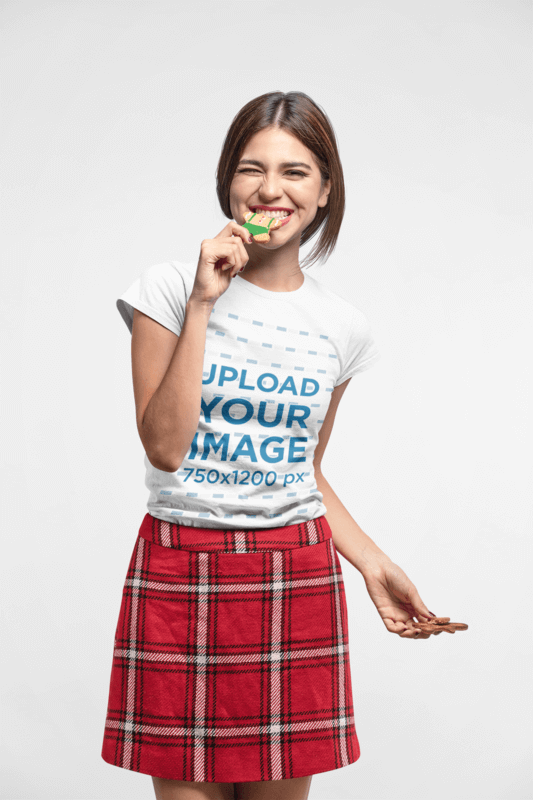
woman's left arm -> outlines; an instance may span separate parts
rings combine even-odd
[[[318,489],[323,495],[323,502],[327,509],[326,518],[331,529],[334,543],[336,548],[342,555],[348,561],[363,575],[379,570],[386,563],[392,563],[391,560],[361,528],[350,514],[319,469],[315,465],[315,476]]]
[[[333,542],[336,548],[363,576],[367,590],[379,613],[388,631],[398,634],[403,638],[429,638],[429,634],[424,634],[416,627],[415,616],[419,622],[434,616],[422,601],[415,586],[399,566],[392,561],[360,527],[347,510],[323,475],[321,468],[322,458],[331,434],[336,413],[341,398],[351,379],[334,389],[328,410],[320,431],[314,457],[314,469],[317,486],[322,495],[327,510],[326,519],[332,531]]]

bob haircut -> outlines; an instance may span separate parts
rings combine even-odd
[[[226,135],[216,171],[216,190],[220,206],[225,216],[232,220],[229,198],[230,187],[243,151],[249,139],[262,130],[270,127],[283,129],[295,136],[312,152],[320,170],[323,185],[331,178],[331,188],[326,206],[318,209],[314,219],[302,232],[300,246],[306,243],[322,228],[319,239],[302,267],[310,266],[320,259],[326,260],[335,248],[345,210],[345,190],[343,172],[333,128],[325,112],[306,93],[277,91],[261,95],[244,105],[234,118]]]

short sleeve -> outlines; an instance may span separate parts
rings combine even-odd
[[[180,335],[185,317],[187,298],[187,287],[186,274],[177,262],[165,262],[148,266],[132,284],[116,301],[117,307],[131,334],[133,327],[133,312],[135,308],[147,315],[177,335]]]
[[[348,334],[344,343],[340,374],[335,384],[337,386],[343,383],[357,373],[373,366],[382,356],[375,342],[368,319],[359,309],[354,309]]]

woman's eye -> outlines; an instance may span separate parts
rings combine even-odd
[[[237,171],[238,173],[243,172],[258,172],[258,170],[251,168],[244,168]],[[303,172],[299,171],[288,171],[287,174],[296,174],[301,176],[303,177],[307,176]]]

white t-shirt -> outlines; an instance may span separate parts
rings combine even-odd
[[[293,292],[275,292],[256,286],[238,274],[214,305],[207,327],[200,417],[198,427],[188,453],[178,470],[172,473],[155,468],[145,455],[146,485],[149,490],[148,512],[156,518],[189,526],[233,529],[278,527],[314,519],[327,512],[316,483],[313,462],[315,448],[334,388],[355,374],[372,366],[380,357],[367,319],[361,311],[304,271],[304,284]],[[196,273],[196,264],[172,261],[150,265],[115,302],[131,333],[135,307],[179,336]]]

